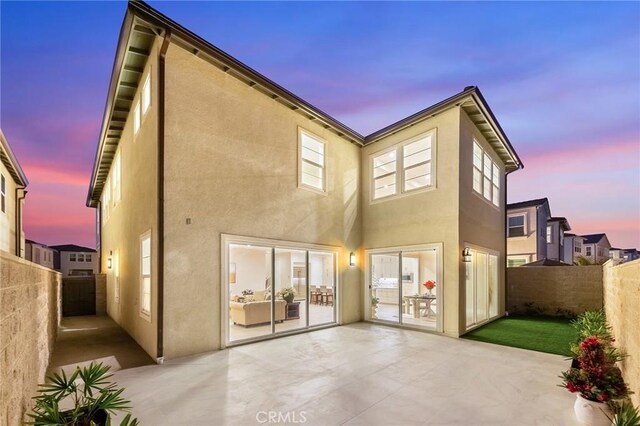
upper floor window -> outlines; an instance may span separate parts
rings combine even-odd
[[[78,254],[77,257],[77,261],[79,262],[83,262],[84,260],[84,254]]]
[[[85,262],[91,262],[92,260],[92,255],[90,254],[85,254]]]
[[[142,90],[141,98],[142,106],[142,115],[146,114],[146,113],[149,108],[151,104],[151,85],[150,83],[151,73],[149,72],[146,77]]]
[[[581,248],[579,246],[575,246],[577,247],[574,247],[574,252],[579,253],[581,253]]]
[[[121,158],[120,151],[118,151],[113,161],[112,174],[113,198],[113,205],[116,206],[121,199],[122,195],[121,190],[121,175],[122,171],[121,164]]]
[[[141,236],[140,241],[140,262],[141,280],[140,291],[141,295],[140,302],[140,309],[143,316],[149,317],[151,313],[151,236],[150,231]]]
[[[500,174],[498,166],[482,148],[478,142],[474,140],[473,155],[473,187],[474,191],[481,195],[490,202],[499,208],[500,202]]]
[[[585,249],[585,253],[587,256],[591,256],[592,254],[592,247],[588,246]]]
[[[76,260],[76,255],[75,253],[71,253],[69,256],[69,260],[73,262],[77,261]]]
[[[140,107],[140,103],[139,101],[135,103],[133,120],[133,130],[135,136],[138,132],[140,128],[141,120]]]
[[[551,242],[552,244],[552,226],[547,226],[546,229],[546,242],[550,244]]]
[[[508,216],[508,237],[518,237],[526,235],[526,229],[525,214],[520,215]]]
[[[430,131],[388,149],[372,156],[371,166],[372,170],[372,199],[375,200],[424,188],[432,187],[434,183],[433,174],[433,155],[435,131]]]
[[[318,137],[304,130],[300,129],[299,134],[299,186],[304,187],[323,192],[326,192],[326,161],[325,142]]]
[[[0,174],[0,210],[4,213],[6,213],[6,180],[4,175]]]

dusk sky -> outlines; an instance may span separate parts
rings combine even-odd
[[[277,3],[149,2],[153,7],[362,134],[370,133],[462,90],[465,86],[478,84],[526,167],[509,176],[508,202],[548,196],[553,216],[566,216],[575,234],[606,233],[614,247],[640,247],[640,3],[459,3]],[[119,33],[127,4],[123,2],[0,2],[0,7],[0,125],[30,181],[24,218],[26,237],[48,244],[73,243],[95,247],[95,210],[84,207]]]

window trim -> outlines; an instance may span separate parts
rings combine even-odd
[[[547,225],[546,228],[546,243],[549,244],[553,244],[553,225]]]
[[[6,214],[6,186],[7,186],[6,182],[6,178],[3,173],[2,175],[0,172],[0,211],[5,214]]]
[[[138,134],[140,130],[142,122],[140,99],[139,98],[136,102],[135,100],[135,105],[132,112],[133,112],[133,133],[134,139]]]
[[[528,237],[529,233],[528,224],[528,212],[519,212],[511,213],[507,214],[507,223],[506,236],[509,240],[509,238],[524,238]],[[524,231],[523,229],[524,234],[520,236],[510,236],[510,232],[509,219],[513,217],[517,217],[518,216],[523,216],[523,225]]]
[[[524,264],[529,263],[530,263],[530,260],[531,256],[529,255],[508,255],[507,258],[507,267],[520,267],[518,266],[509,266],[509,261],[512,260],[524,260]]]
[[[297,178],[298,188],[308,190],[319,194],[326,195],[328,194],[327,183],[327,152],[328,144],[325,139],[310,131],[299,126],[298,125],[297,139],[298,137],[297,170]],[[324,148],[324,152],[323,157],[324,163],[322,166],[322,189],[302,183],[302,165],[305,160],[302,157],[302,140],[303,134],[308,137],[322,144]],[[316,163],[309,163],[318,166]]]
[[[498,161],[490,154],[490,150],[487,150],[475,135],[473,138],[473,145],[471,153],[471,167],[472,171],[471,178],[471,188],[473,193],[500,211],[502,204],[502,186],[501,178],[504,173],[501,168]],[[490,196],[489,200],[484,194],[485,190],[485,180],[487,177],[484,170],[485,166],[485,157],[491,162],[490,175],[488,176],[490,189]],[[481,150],[481,168],[476,167],[474,160],[475,153],[474,152],[476,146]],[[480,171],[480,191],[477,191],[474,186],[474,171],[476,170]],[[494,167],[498,169],[497,180],[497,184],[494,180],[495,174],[493,173]],[[498,202],[497,205],[494,196],[494,192],[496,188],[498,192]]]
[[[144,80],[144,82],[141,87],[140,97],[141,99],[140,103],[141,105],[141,119],[144,119],[149,111],[152,105],[152,98],[151,75],[151,66],[149,69]],[[144,91],[148,88],[148,101],[146,107],[144,101],[147,96]]]
[[[151,316],[153,311],[152,302],[153,276],[152,259],[153,259],[152,234],[151,229],[140,235],[139,240],[139,312],[140,316],[150,322],[151,322]],[[149,275],[148,273],[149,281],[149,312],[147,312],[143,309],[144,287],[144,278],[148,276],[143,273],[143,256],[142,247],[143,241],[148,238],[149,240]]]
[[[369,167],[368,174],[370,193],[369,198],[370,204],[374,204],[386,201],[393,198],[399,198],[430,191],[437,189],[437,126],[424,132],[420,133],[402,141],[380,150],[369,154]],[[428,163],[430,166],[430,184],[426,186],[413,189],[406,189],[405,184],[404,147],[428,136],[431,136],[431,157]],[[374,159],[392,151],[396,151],[396,160],[395,181],[396,189],[395,193],[381,197],[376,198],[375,195]],[[386,176],[393,174],[389,172]]]

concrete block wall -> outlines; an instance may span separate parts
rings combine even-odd
[[[624,378],[634,392],[631,398],[635,406],[640,406],[640,335],[639,331],[640,323],[640,259],[614,266],[613,262],[609,261],[603,265],[604,275],[604,305],[606,314],[616,340],[616,345],[630,355],[621,364],[621,368]]]
[[[107,315],[107,311],[106,274],[95,274],[95,286],[96,308],[96,315]]]
[[[60,300],[61,274],[5,252],[0,251],[0,425],[20,425],[24,419],[24,413],[30,409],[32,404],[31,398],[36,395],[37,383],[43,383],[55,340],[60,319]]]
[[[542,308],[545,314],[555,315],[563,311],[569,311],[577,314],[590,310],[603,309],[603,274],[602,265],[595,266],[548,266],[507,268],[507,295],[506,307],[509,312],[524,312],[527,304],[533,303],[534,307]]]

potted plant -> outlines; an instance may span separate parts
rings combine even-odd
[[[611,340],[600,338],[596,336],[589,336],[578,345],[572,348],[579,368],[571,368],[567,371],[562,373],[563,385],[569,391],[577,394],[574,410],[577,418],[581,423],[592,426],[611,425],[608,416],[613,414],[608,404],[628,396],[630,392],[622,377],[621,371],[615,364],[626,356],[611,345]]]
[[[284,288],[278,293],[280,297],[286,301],[288,305],[289,304],[293,302],[295,295],[295,290],[291,287],[288,287]]]
[[[432,291],[436,286],[436,285],[435,281],[429,280],[422,284],[428,291],[428,295],[430,296],[432,295]]]
[[[39,385],[39,395],[34,397],[35,405],[31,413],[27,414],[32,420],[25,423],[38,426],[51,425],[80,426],[103,426],[111,424],[111,415],[120,412],[127,412],[131,409],[130,402],[121,397],[124,388],[116,388],[116,384],[108,381],[112,374],[108,374],[110,366],[92,362],[89,366],[77,367],[74,373],[68,377],[64,371],[47,376],[47,383]],[[136,418],[131,419],[131,414],[126,414],[119,426],[134,426],[139,424]],[[64,409],[60,406],[69,404],[72,408]]]
[[[371,301],[372,317],[373,319],[377,319],[377,307],[379,302],[379,298],[375,297],[376,296],[371,296]]]
[[[611,422],[612,426],[640,426],[640,414],[637,407],[634,407],[629,401],[624,401],[623,403],[618,405],[615,410],[615,414],[613,418],[608,418]]]

